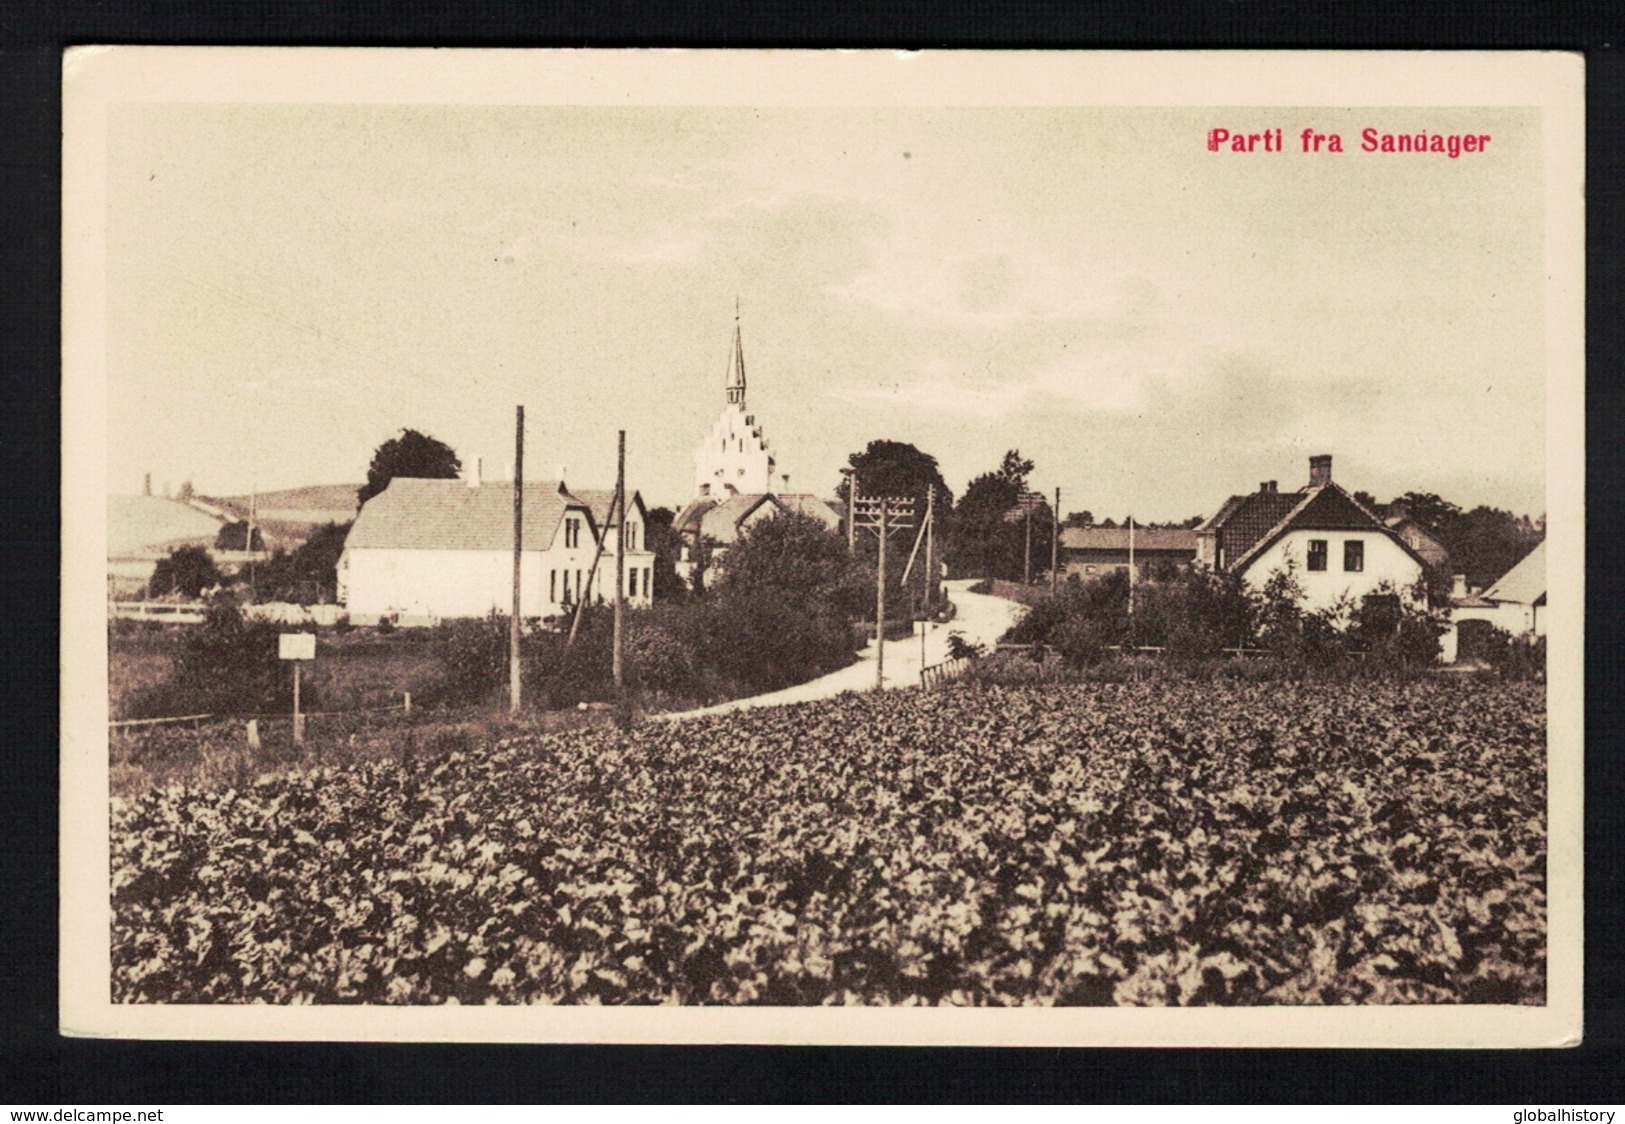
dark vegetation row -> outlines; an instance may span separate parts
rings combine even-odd
[[[1427,589],[1382,591],[1359,600],[1346,598],[1321,609],[1306,608],[1302,590],[1292,570],[1276,572],[1261,590],[1250,590],[1233,575],[1170,569],[1131,588],[1126,572],[1116,571],[1094,581],[1063,583],[1055,593],[1035,592],[1026,598],[1027,612],[1003,639],[1008,643],[1043,645],[1070,668],[1091,668],[1139,649],[1157,648],[1161,662],[1178,665],[1204,664],[1240,653],[1265,659],[1250,676],[1298,676],[1314,672],[1345,674],[1355,669],[1382,674],[1414,674],[1436,667],[1448,621],[1447,610],[1430,604]],[[1545,638],[1515,638],[1500,629],[1485,629],[1459,655],[1514,677],[1538,677],[1544,673]]]

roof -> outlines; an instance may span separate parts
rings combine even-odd
[[[772,503],[781,510],[807,515],[831,526],[838,524],[843,510],[838,503],[803,493],[772,494],[766,493],[742,493],[720,501],[708,497],[692,500],[674,520],[674,527],[681,532],[700,535],[722,545],[732,545],[739,536],[741,524],[763,503]]]
[[[1544,554],[1544,540],[1533,548],[1527,555],[1481,595],[1486,601],[1505,603],[1534,604],[1547,593]]]
[[[108,496],[107,501],[107,550],[109,557],[124,557],[138,555],[161,555],[173,546],[193,544],[212,546],[223,521],[196,509],[183,501],[161,497],[160,496]]]
[[[1196,528],[1198,534],[1214,533],[1230,519],[1237,509],[1251,497],[1246,495],[1234,495],[1229,497],[1215,514]]]
[[[1230,512],[1223,523],[1215,526],[1219,558],[1225,559],[1227,568],[1240,561],[1259,542],[1273,531],[1306,500],[1302,493],[1260,492],[1250,495],[1233,497],[1225,506]]]
[[[1071,527],[1063,528],[1060,539],[1062,549],[1127,551],[1130,541],[1127,527],[1112,528],[1092,526],[1083,528]],[[1176,528],[1149,528],[1135,527],[1133,542],[1135,550],[1178,552],[1194,555],[1196,548],[1196,532],[1190,529]]]
[[[396,478],[361,508],[345,542],[348,549],[390,549],[511,551],[513,547],[513,483],[499,482],[471,487],[463,480]],[[602,522],[591,503],[612,493],[586,492],[594,501],[583,499],[581,490],[564,491],[557,481],[535,481],[524,487],[524,533],[527,543],[550,542],[561,517],[571,508],[587,511],[595,527]],[[607,511],[607,498],[600,509]]]
[[[562,492],[587,507],[596,526],[608,525],[611,517],[615,493],[614,489],[586,489],[561,485]],[[628,501],[639,513],[646,515],[640,493],[633,490]],[[550,481],[544,482],[543,486],[551,485]]]
[[[843,505],[834,500],[826,500],[811,494],[798,493],[794,494],[778,494],[773,498],[784,510],[810,516],[830,525],[838,524],[844,517],[845,510]]]
[[[1307,488],[1297,493],[1259,493],[1249,499],[1256,500],[1290,499],[1297,502],[1277,523],[1238,554],[1225,556],[1235,558],[1226,568],[1239,572],[1291,530],[1347,530],[1374,531],[1386,536],[1425,569],[1428,564],[1403,537],[1357,501],[1339,485],[1333,482],[1323,486]],[[1222,548],[1227,527],[1219,531]],[[1240,512],[1242,518],[1248,518],[1249,506]],[[1278,505],[1260,505],[1260,510]]]

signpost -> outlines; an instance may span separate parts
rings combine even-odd
[[[297,746],[303,743],[304,726],[300,706],[301,672],[302,662],[315,659],[315,634],[301,632],[297,633],[284,633],[279,636],[279,659],[293,662],[293,722],[292,731],[293,744]]]

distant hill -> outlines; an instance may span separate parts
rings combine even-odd
[[[108,530],[107,548],[109,558],[159,558],[175,546],[186,545],[212,546],[222,522],[180,500],[151,496],[109,496],[107,500]]]
[[[360,484],[334,484],[310,486],[258,493],[256,505],[254,496],[242,495],[216,498],[213,502],[229,508],[246,519],[252,503],[256,506],[260,518],[313,523],[344,522],[353,518],[357,509],[356,499]]]
[[[305,541],[315,528],[331,523],[343,524],[354,519],[357,509],[356,498],[359,484],[332,484],[311,486],[262,492],[256,496],[244,495],[211,498],[210,502],[226,510],[239,520],[247,520],[252,506],[258,526],[269,549],[294,549]]]

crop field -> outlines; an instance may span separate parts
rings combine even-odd
[[[523,737],[410,760],[381,759],[261,777],[234,789],[165,787],[113,802],[113,996],[118,1002],[1134,1005],[1544,1003],[1546,942],[1545,701],[1540,687],[1463,679],[1306,684],[1228,681],[995,687],[967,682],[938,693],[894,692],[696,720]]]

